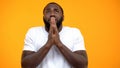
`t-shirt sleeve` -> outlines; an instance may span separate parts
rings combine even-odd
[[[24,41],[24,46],[23,50],[34,51],[35,51],[35,48],[33,44],[33,37],[32,39],[33,34],[33,30],[31,29],[29,29],[26,34]]]
[[[74,31],[75,31],[74,34],[75,32],[74,36],[75,34],[74,39],[74,43],[73,46],[74,44],[73,51],[81,50],[85,50],[84,41],[83,37],[79,29],[76,28]]]

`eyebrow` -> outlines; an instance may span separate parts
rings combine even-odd
[[[50,7],[48,7],[44,10],[50,10]]]

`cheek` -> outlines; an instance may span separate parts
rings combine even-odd
[[[49,20],[49,16],[47,14],[45,17],[44,15],[44,19],[48,21]]]
[[[58,20],[60,20],[62,16],[60,14],[58,17]]]

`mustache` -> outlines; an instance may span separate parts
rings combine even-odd
[[[50,21],[49,21],[47,20],[43,17],[43,19],[45,26],[48,30],[49,32],[50,26]],[[62,16],[58,21],[56,18],[54,19],[56,19],[56,23],[58,30],[59,28],[62,24],[63,19],[64,20]],[[51,17],[54,17],[56,16],[51,16],[50,19],[49,20],[51,19]]]
[[[49,19],[47,20],[50,21],[52,16],[53,18],[54,16],[56,22],[56,16],[55,15],[51,15]]]

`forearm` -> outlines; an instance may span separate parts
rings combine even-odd
[[[38,50],[38,52],[33,53],[24,57],[23,56],[22,63],[22,67],[26,68],[28,67],[32,68],[31,67],[33,68],[37,66],[39,65],[37,64],[40,64],[48,52],[51,47],[51,44],[47,43],[46,43],[43,47]]]
[[[57,45],[59,46],[57,46],[66,59],[74,68],[87,68],[87,57],[73,52],[66,47],[66,46],[61,43],[59,44]]]

